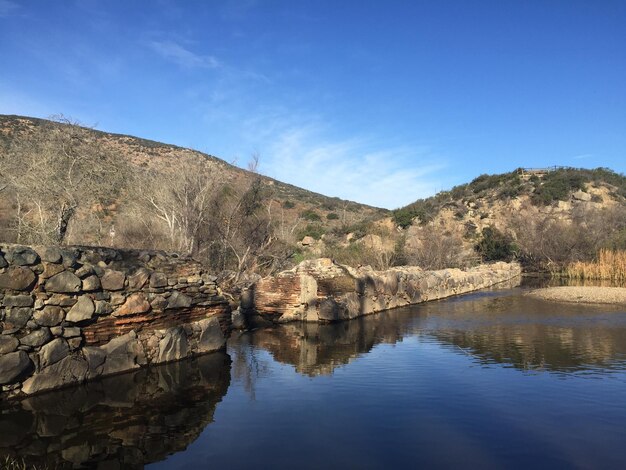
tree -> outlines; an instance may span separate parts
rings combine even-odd
[[[77,213],[91,211],[113,202],[124,186],[126,166],[121,156],[105,148],[99,135],[64,117],[57,117],[55,121],[38,125],[24,136],[14,140],[6,152],[0,154],[0,166],[7,189],[12,192],[15,202],[14,225],[15,237],[18,242],[63,244],[66,240],[69,228]]]

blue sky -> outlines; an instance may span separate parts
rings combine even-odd
[[[244,166],[254,152],[260,155],[260,173],[322,193],[391,209],[486,173],[506,172],[515,168],[560,165],[587,167],[607,166],[619,172],[626,172],[626,1],[621,0],[367,1],[254,1],[41,1],[0,0],[0,113],[44,117],[61,113],[103,130],[129,134],[194,148]]]

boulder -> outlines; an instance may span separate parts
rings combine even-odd
[[[59,325],[63,321],[65,313],[61,307],[49,305],[50,306],[45,306],[43,310],[37,311],[34,312],[33,317],[34,320],[38,325],[43,326],[51,327]]]
[[[19,339],[21,344],[35,348],[39,347],[50,341],[51,337],[51,333],[47,327],[42,327]]]
[[[26,380],[22,387],[22,391],[28,395],[44,390],[54,389],[65,386],[70,383],[77,384],[83,381],[86,377],[88,369],[87,361],[82,356],[66,356],[66,357],[44,369],[39,373],[34,375]]]
[[[118,308],[113,314],[113,316],[125,316],[137,314],[144,313],[148,312],[151,308],[150,303],[146,299],[143,293],[136,293],[130,295],[126,300],[123,305]]]
[[[106,269],[104,274],[101,280],[101,285],[103,290],[113,291],[122,290],[126,279],[126,275],[122,272],[108,269]]]
[[[8,264],[4,257],[0,254],[0,269],[4,268],[8,266]]]
[[[198,342],[198,353],[205,353],[219,350],[224,348],[226,344],[226,340],[218,320],[216,317],[212,317],[198,321],[197,325],[201,327],[201,331]]]
[[[113,309],[110,303],[106,301],[102,300],[97,300],[99,301],[95,301],[95,313],[98,315],[107,315],[111,313],[112,313]]]
[[[25,351],[17,351],[1,356],[0,357],[0,385],[10,384],[18,381],[31,371],[33,367],[33,364]]]
[[[35,283],[36,277],[33,271],[29,268],[18,266],[10,266],[4,273],[0,273],[0,290],[10,290],[23,291],[30,290]]]
[[[579,191],[574,192],[572,195],[575,200],[583,201],[587,202],[591,200],[592,196],[588,193],[579,190]]]
[[[32,249],[28,247],[12,247],[7,249],[5,255],[8,262],[13,265],[21,266],[25,266],[37,264],[39,261],[39,255]]]
[[[95,306],[93,300],[87,295],[82,295],[70,310],[66,316],[66,320],[72,322],[79,322],[90,319],[93,317],[95,310]]]
[[[145,354],[135,332],[131,331],[123,336],[116,337],[108,343],[100,347],[106,353],[106,359],[103,369],[103,375],[107,375],[119,372],[127,371],[138,368],[146,362]]]
[[[69,271],[64,271],[53,276],[46,281],[45,286],[46,290],[50,292],[61,293],[75,293],[80,291],[82,286],[81,280],[73,273]]]
[[[43,279],[47,279],[51,277],[64,271],[65,269],[63,265],[59,264],[46,263],[44,262],[43,264],[44,268],[42,273],[41,276]]]
[[[69,348],[66,340],[62,338],[57,338],[42,347],[39,353],[40,367],[44,368],[56,363],[66,357],[69,353]]]
[[[169,328],[159,343],[159,354],[156,362],[161,363],[175,361],[185,358],[187,355],[188,346],[187,337],[184,330],[181,326]]]

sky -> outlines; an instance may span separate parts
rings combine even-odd
[[[200,150],[245,168],[252,155],[260,155],[260,173],[311,190],[380,207],[395,208],[471,180],[480,174],[507,172],[519,167],[569,166],[591,168],[604,166],[624,174],[626,170],[626,1],[622,0],[453,0],[353,0],[256,0],[192,1],[0,0],[0,113],[45,117],[59,113],[101,130],[132,135]]]

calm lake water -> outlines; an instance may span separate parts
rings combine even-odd
[[[401,467],[446,468],[626,468],[626,310],[622,307],[553,304],[523,296],[524,288],[483,292],[384,313],[334,325],[290,325],[233,336],[227,352],[111,378],[85,386],[35,397],[0,410],[0,456],[11,455],[52,468],[185,468],[381,468]]]

